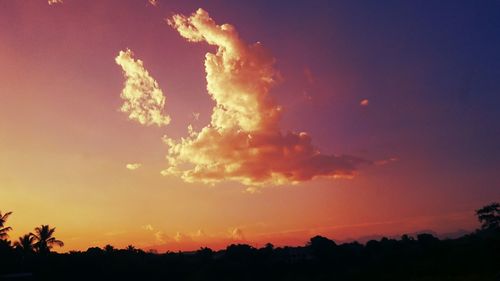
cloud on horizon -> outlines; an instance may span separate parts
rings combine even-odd
[[[119,52],[118,56],[115,58],[115,62],[122,67],[123,73],[126,80],[122,91],[120,95],[124,102],[120,109],[122,112],[127,113],[130,120],[134,120],[145,126],[155,125],[160,126],[168,125],[172,119],[168,115],[163,114],[165,102],[165,97],[156,80],[150,76],[149,72],[145,69],[141,60],[133,58],[133,52],[129,49]]]
[[[235,228],[230,231],[230,238],[233,240],[237,241],[241,241],[246,240],[243,231],[239,228]]]
[[[215,183],[228,180],[236,181],[251,186],[258,186],[266,184],[277,185],[302,182],[317,178],[353,177],[358,165],[370,162],[357,157],[346,155],[332,155],[322,154],[312,143],[311,137],[305,132],[292,132],[282,133],[278,124],[283,110],[269,95],[269,91],[276,82],[278,73],[274,68],[275,59],[258,43],[248,45],[241,39],[233,26],[229,24],[217,25],[204,9],[199,9],[189,17],[177,14],[167,21],[179,34],[190,42],[205,42],[218,48],[215,53],[208,52],[205,57],[205,65],[208,93],[215,102],[210,123],[199,131],[195,131],[189,126],[189,136],[178,141],[165,136],[164,141],[168,146],[168,168],[162,171],[162,175],[176,175],[189,182]]]

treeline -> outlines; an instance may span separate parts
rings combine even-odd
[[[441,240],[431,234],[420,234],[415,237],[404,235],[399,239],[384,238],[361,244],[356,242],[339,244],[325,237],[315,236],[303,247],[275,247],[270,244],[258,249],[246,244],[231,245],[220,251],[214,251],[208,248],[202,248],[194,252],[165,253],[161,254],[143,251],[132,246],[119,250],[108,244],[105,248],[93,247],[85,251],[76,251],[60,254],[40,249],[37,231],[33,232],[34,246],[32,251],[25,251],[17,244],[11,243],[4,237],[0,251],[0,275],[5,280],[219,280],[312,280],[406,280],[495,281],[500,280],[500,204],[494,203],[477,210],[476,214],[482,225],[481,229],[460,238]],[[2,223],[0,229],[6,228]]]

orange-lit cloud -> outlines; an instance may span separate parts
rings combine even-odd
[[[192,237],[189,235],[179,232],[178,231],[174,237],[174,240],[177,242],[179,242],[192,241]]]
[[[243,231],[239,228],[235,228],[230,231],[230,238],[233,240],[239,241],[246,240]]]
[[[297,183],[320,177],[334,178],[339,177],[352,177],[357,166],[366,161],[356,157],[343,155],[339,156],[322,154],[312,143],[311,137],[305,132],[296,133],[292,132],[282,133],[279,127],[281,108],[269,95],[270,88],[275,84],[277,73],[274,67],[275,59],[258,43],[248,45],[240,39],[234,27],[228,24],[218,25],[211,19],[206,11],[199,9],[189,17],[182,15],[175,15],[167,22],[183,37],[192,42],[206,42],[217,47],[216,53],[206,53],[205,66],[208,93],[215,102],[210,123],[199,131],[195,131],[189,126],[189,136],[178,141],[165,136],[164,141],[169,147],[167,158],[170,166],[161,173],[165,175],[178,175],[188,182],[216,183],[225,180],[238,181],[246,185],[252,185]]]
[[[126,168],[130,170],[135,170],[141,167],[143,165],[140,163],[128,163],[130,164],[126,164]]]
[[[62,4],[63,2],[63,0],[48,0],[48,4],[50,5],[57,4]]]
[[[391,158],[379,160],[374,162],[375,165],[379,165],[379,166],[388,164],[394,162],[396,162],[400,159],[396,157],[391,157]]]
[[[188,246],[203,243],[207,240],[216,240],[221,237],[215,237],[209,236],[201,229],[191,233],[185,233],[178,231],[171,237],[167,235],[164,231],[156,229],[151,225],[149,224],[141,226],[141,229],[145,230],[151,233],[154,239],[155,245],[164,245],[166,244],[171,245],[176,244],[175,248],[176,247],[181,246]],[[229,236],[231,239],[232,235]],[[223,237],[223,239],[227,237]]]
[[[149,3],[153,6],[157,6],[158,4],[158,0],[148,0]]]
[[[125,51],[120,51],[118,56],[115,59],[116,63],[122,67],[126,80],[121,95],[124,102],[120,109],[123,112],[128,114],[130,120],[134,120],[144,125],[153,125],[161,126],[169,124],[171,119],[168,115],[164,115],[163,112],[165,101],[165,97],[157,82],[148,72],[144,67],[141,60],[134,60],[132,51],[128,49]]]
[[[155,233],[154,231],[154,236],[157,243],[162,244],[163,244],[170,240],[170,238],[162,231],[156,231]]]
[[[153,231],[154,229],[152,225],[150,224],[148,224],[141,227],[142,228],[146,230]]]

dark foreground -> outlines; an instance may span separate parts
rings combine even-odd
[[[485,231],[481,231],[456,239],[440,240],[429,234],[422,234],[414,238],[405,235],[399,240],[388,239],[384,238],[379,241],[370,241],[364,245],[355,242],[338,245],[327,238],[316,236],[305,247],[293,247],[275,248],[271,245],[258,249],[245,245],[230,245],[225,250],[216,252],[206,248],[190,253],[168,253],[162,254],[148,253],[131,247],[121,250],[115,249],[109,246],[104,249],[90,248],[84,252],[74,252],[62,254],[52,253],[44,255],[33,253],[24,253],[5,246],[0,251],[0,280],[219,280],[308,280],[394,280],[401,281],[410,280],[491,281],[500,280],[500,229]]]

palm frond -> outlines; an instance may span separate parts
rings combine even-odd
[[[0,228],[0,233],[5,233],[12,230],[12,228],[10,227],[3,227],[5,228]]]
[[[0,214],[0,227],[3,227],[8,218],[12,213],[13,212],[8,212],[2,215],[1,211]]]

